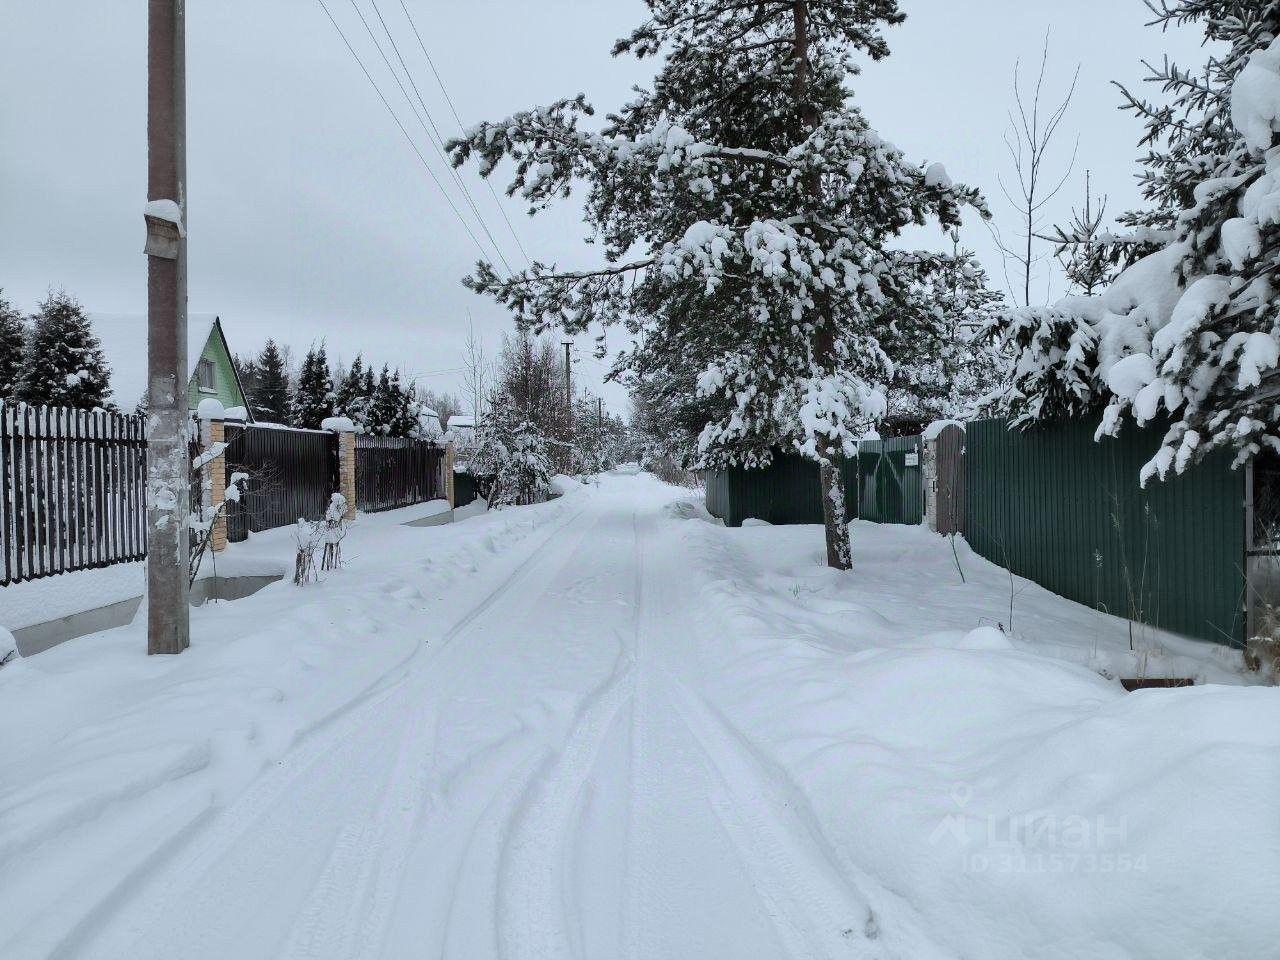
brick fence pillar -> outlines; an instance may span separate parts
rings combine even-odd
[[[225,451],[221,453],[205,465],[202,478],[204,501],[210,509],[216,510],[225,501],[226,477],[226,466]],[[201,449],[208,450],[225,442],[225,424],[223,419],[201,419]],[[211,531],[210,547],[215,553],[224,550],[228,544],[226,516],[224,512],[219,513]]]
[[[355,518],[357,508],[356,491],[356,436],[354,432],[342,429],[338,434],[339,460],[339,474],[340,492],[346,501],[347,506],[346,519]]]

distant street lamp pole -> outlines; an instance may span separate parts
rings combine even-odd
[[[185,0],[148,0],[148,202],[146,207],[148,280],[148,357],[147,426],[148,444],[147,543],[148,654],[178,654],[189,646],[187,515],[189,511],[187,312],[185,115]]]

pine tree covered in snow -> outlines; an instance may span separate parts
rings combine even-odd
[[[273,339],[268,339],[257,359],[258,375],[258,386],[251,399],[256,417],[264,421],[278,423],[288,423],[290,410],[290,380],[285,358]]]
[[[392,374],[390,382],[391,415],[387,424],[387,435],[395,437],[416,437],[420,434],[419,410],[421,405],[417,402],[413,384],[405,387],[402,382],[400,371],[396,369]]]
[[[260,383],[260,369],[255,355],[233,357],[233,362],[242,388],[247,401],[252,405],[252,399],[257,393]]]
[[[49,295],[38,306],[24,352],[23,367],[16,391],[17,399],[28,404],[62,406],[89,410],[108,407],[111,394],[109,371],[99,340],[93,332],[90,321],[79,302],[64,292],[60,291]]]
[[[1104,229],[1107,197],[1096,197],[1092,192],[1090,171],[1086,170],[1084,202],[1080,208],[1073,208],[1071,219],[1065,224],[1054,225],[1047,238],[1056,245],[1054,253],[1074,291],[1090,297],[1098,293],[1118,274],[1118,264],[1129,244],[1116,241],[1111,233]]]
[[[348,417],[362,432],[366,426],[370,396],[366,388],[366,377],[367,371],[361,355],[357,353],[349,369],[338,384],[334,405],[334,411],[336,415]]]
[[[368,433],[390,437],[402,412],[403,400],[398,387],[398,378],[393,382],[389,365],[384,365],[369,396],[365,425]],[[373,378],[370,369],[366,375],[366,383]]]
[[[1162,23],[1203,23],[1207,39],[1229,47],[1194,73],[1169,64],[1156,74],[1171,97],[1162,107],[1129,96],[1129,103],[1147,117],[1151,151],[1144,160],[1143,192],[1153,206],[1146,215],[1129,218],[1162,246],[1130,267],[1099,297],[1070,297],[1049,308],[1018,312],[1011,317],[1005,334],[1019,352],[1010,403],[1020,422],[1058,415],[1076,415],[1105,406],[1099,433],[1114,433],[1127,415],[1141,424],[1163,414],[1172,419],[1159,452],[1142,470],[1142,480],[1182,470],[1216,448],[1233,448],[1240,463],[1265,448],[1280,450],[1280,409],[1274,375],[1280,359],[1276,274],[1280,261],[1280,61],[1280,2],[1242,4],[1225,0],[1164,0],[1153,8]]]
[[[22,314],[0,294],[0,401],[12,400],[16,398],[17,385],[22,369],[22,359],[25,347],[26,330]]]
[[[881,413],[883,399],[876,388],[891,372],[876,326],[887,304],[904,298],[903,254],[886,246],[903,227],[934,217],[946,226],[957,224],[961,205],[979,202],[976,192],[953,184],[940,166],[918,167],[869,127],[845,83],[859,71],[856,54],[879,60],[889,53],[881,29],[904,19],[893,0],[849,4],[787,0],[648,0],[651,18],[615,45],[615,52],[663,58],[657,80],[593,131],[582,125],[595,112],[582,95],[479,126],[448,146],[457,165],[477,157],[486,176],[505,158],[515,162],[509,192],[526,198],[535,211],[569,195],[574,181],[587,182],[586,217],[603,249],[605,265],[586,271],[560,271],[543,263],[507,279],[482,262],[468,283],[504,303],[524,327],[562,326],[571,333],[623,318],[655,354],[688,350],[703,362],[694,386],[716,415],[699,433],[699,457],[702,464],[764,464],[778,445],[797,449],[822,463],[829,564],[845,569],[850,558],[840,477],[832,458],[851,452],[856,435]]]
[[[334,416],[335,392],[323,341],[318,347],[311,348],[305,356],[291,402],[291,422],[293,426],[317,430],[324,419]]]
[[[971,250],[960,248],[957,234],[952,234],[953,253],[944,257],[932,257],[921,265],[917,278],[909,284],[903,301],[886,310],[881,322],[881,344],[894,361],[892,375],[886,380],[884,417],[874,426],[881,436],[903,436],[918,433],[933,420],[962,418],[974,414],[983,400],[999,390],[1006,372],[1007,358],[987,334],[1004,304],[1003,295],[987,286],[987,276]]]
[[[488,499],[491,507],[532,504],[545,498],[550,483],[551,469],[548,439],[538,425],[523,415],[522,410],[496,399],[477,438],[477,447],[471,458],[471,471],[478,475],[493,478]]]

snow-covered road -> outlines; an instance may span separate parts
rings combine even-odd
[[[27,747],[0,755],[0,914],[0,955],[7,959],[431,958],[573,960],[720,958],[1011,958],[1259,956],[1278,931],[1274,913],[1249,909],[1280,893],[1280,831],[1271,812],[1280,776],[1280,694],[1219,685],[1130,695],[1071,657],[1105,662],[1128,628],[1028,585],[1018,596],[1018,638],[977,623],[1008,604],[1008,575],[965,551],[963,582],[946,543],[920,529],[858,527],[852,576],[823,569],[818,528],[718,528],[682,493],[645,476],[613,476],[552,503],[428,529],[368,517],[352,540],[348,568],[308,595],[286,585],[200,616],[194,650],[159,664],[141,657],[135,637],[77,641],[0,673],[0,729],[52,703],[78,704],[88,720],[31,732]],[[1229,678],[1223,659],[1195,646],[1165,655]],[[263,628],[226,644],[202,637],[219,619]]]
[[[862,956],[881,930],[910,947],[902,956],[933,956],[909,924],[878,921],[856,879],[843,875],[790,807],[787,786],[731,732],[686,678],[697,593],[683,558],[662,546],[654,529],[671,494],[645,478],[620,478],[578,507],[454,627],[428,641],[395,682],[284,757],[115,908],[76,955],[107,958],[219,958],[456,957],[462,958],[685,957],[752,958]]]

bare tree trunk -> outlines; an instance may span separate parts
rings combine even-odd
[[[840,452],[838,440],[830,436],[819,438],[820,478],[828,567],[847,571],[851,566],[851,548],[845,508],[845,495],[843,477],[838,464],[834,459]],[[792,8],[794,29],[793,58],[794,62],[793,89],[802,134],[817,127],[819,120],[816,106],[808,102],[808,0],[794,0]],[[828,371],[834,362],[834,335],[827,317],[827,324],[820,324],[814,347],[815,359],[820,368]],[[821,201],[821,177],[816,171],[810,175],[807,187],[816,205]]]

